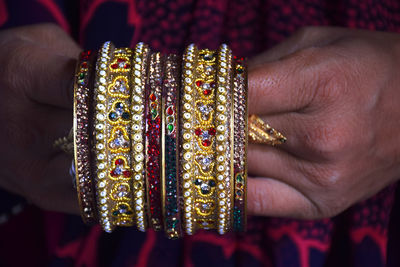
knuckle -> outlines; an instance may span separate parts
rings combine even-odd
[[[1,60],[2,64],[2,68],[0,68],[0,80],[2,88],[8,88],[10,92],[15,90],[20,91],[21,88],[25,88],[30,86],[30,79],[21,79],[21,77],[30,77],[24,75],[29,75],[29,69],[26,65],[26,62],[29,62],[30,54],[30,47],[25,43],[16,41],[14,42],[10,42],[2,46],[3,51],[7,51],[6,53],[2,53]]]
[[[343,176],[343,172],[334,165],[329,166],[325,164],[323,165],[315,163],[309,166],[304,171],[309,179],[313,185],[317,190],[322,188],[330,191],[335,189],[341,186]]]
[[[61,27],[57,24],[53,23],[44,23],[40,24],[29,26],[28,30],[30,31],[30,35],[34,37],[41,37],[47,39],[52,39],[61,34],[65,34],[65,33]]]
[[[351,133],[349,133],[349,130],[335,122],[331,122],[327,125],[317,125],[309,130],[304,134],[304,138],[305,146],[318,158],[322,160],[334,160],[341,156],[353,146],[351,143]]]
[[[310,37],[320,33],[320,27],[312,26],[304,26],[297,30],[294,35],[296,38],[296,39],[300,41],[309,39]]]
[[[320,211],[317,219],[326,218],[330,218],[337,215],[343,211],[348,207],[348,200],[347,200],[339,194],[331,194],[327,193],[325,194],[321,194],[320,199],[319,208],[318,208]]]
[[[248,192],[250,193],[252,197],[250,198],[252,201],[253,213],[256,214],[261,215],[259,214],[264,214],[267,209],[267,204],[265,200],[265,191],[261,188],[263,187],[251,187],[252,190],[253,188],[252,192]],[[273,205],[273,203],[269,203],[269,205]]]

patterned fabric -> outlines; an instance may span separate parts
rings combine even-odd
[[[0,227],[0,266],[149,266],[263,266],[284,267],[356,266],[365,267],[400,266],[400,231],[398,231],[400,219],[400,191],[395,195],[395,186],[391,186],[369,199],[356,205],[333,219],[310,221],[255,217],[250,219],[248,232],[243,235],[232,234],[221,236],[211,232],[201,232],[194,236],[175,241],[167,240],[162,234],[151,231],[144,233],[131,229],[120,229],[111,234],[103,233],[99,227],[85,227],[79,217],[42,211],[32,207]],[[228,43],[236,55],[248,57],[257,54],[281,41],[302,26],[311,25],[329,25],[396,32],[400,31],[400,1],[388,0],[367,0],[363,1],[349,0],[332,1],[326,0],[173,0],[41,0],[31,1],[19,0],[0,0],[0,29],[42,22],[55,22],[75,38],[86,49],[98,48],[103,41],[112,40],[119,46],[132,46],[140,40],[163,52],[181,53],[186,44],[194,42],[201,46],[215,49],[222,42]]]

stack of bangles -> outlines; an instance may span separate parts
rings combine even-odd
[[[230,48],[223,43],[217,51],[197,48],[193,43],[187,47],[182,57],[173,54],[167,55],[152,51],[145,43],[138,43],[135,48],[115,48],[111,42],[105,42],[97,54],[90,51],[82,52],[77,65],[74,84],[73,171],[83,221],[89,224],[99,223],[106,232],[111,232],[118,226],[135,226],[141,231],[151,228],[155,230],[164,230],[168,238],[179,238],[185,234],[192,235],[199,229],[216,229],[221,235],[230,231],[246,231],[247,143],[247,139],[255,143],[274,145],[285,143],[286,138],[255,115],[247,116],[247,73],[244,61],[233,56]]]

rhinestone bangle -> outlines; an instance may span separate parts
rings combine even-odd
[[[230,230],[231,216],[231,211],[233,203],[233,181],[232,177],[233,173],[233,134],[232,83],[232,52],[224,43],[220,48],[218,55],[218,74],[217,78],[218,88],[216,91],[215,103],[216,107],[215,119],[216,123],[216,158],[217,163],[216,167],[217,187],[218,224],[217,229],[220,234],[223,234]]]
[[[109,42],[105,42],[99,52],[96,64],[96,71],[93,102],[94,104],[94,141],[95,177],[96,193],[99,216],[100,217],[99,222],[104,230],[107,232],[112,232],[113,228],[111,224],[111,216],[107,202],[109,193],[107,189],[107,165],[106,144],[106,138],[105,134],[107,113],[106,112],[107,75],[107,67],[110,61],[111,52],[115,47]]]
[[[198,51],[194,44],[192,44],[187,47],[183,57],[182,82],[183,89],[181,103],[181,127],[180,136],[182,144],[180,154],[180,172],[182,179],[181,178],[183,201],[183,216],[185,231],[187,235],[192,235],[195,223],[193,211],[193,204],[194,198],[192,186],[192,181],[194,178],[193,165],[194,167],[194,150],[192,141],[194,137],[194,125],[192,115],[194,108],[194,96],[195,86],[193,73],[197,62]]]
[[[146,142],[146,171],[147,197],[149,221],[150,227],[157,231],[161,230],[162,224],[161,195],[161,183],[160,179],[161,173],[160,159],[161,145],[161,129],[162,113],[161,109],[162,91],[162,79],[163,61],[161,53],[153,53],[150,58],[149,71],[149,82],[148,89],[146,92],[146,132],[145,136]]]
[[[90,159],[89,132],[89,114],[90,98],[89,94],[90,90],[92,75],[91,71],[93,58],[93,55],[91,51],[83,51],[80,55],[77,65],[74,83],[74,119],[73,123],[74,143],[74,159],[76,186],[79,204],[83,221],[88,224],[92,224],[95,223],[97,215],[93,183],[91,178]]]
[[[234,195],[233,222],[233,227],[235,231],[246,231],[246,218],[247,204],[246,200],[247,184],[247,120],[247,73],[243,64],[242,60],[236,60],[235,64],[234,77],[234,176],[233,174],[234,182]]]
[[[124,48],[116,49],[111,42],[106,42],[99,51],[94,70],[87,53],[82,54],[76,72],[74,88],[74,141],[77,190],[83,219],[89,223],[95,221],[96,217],[104,230],[111,233],[117,226],[136,226],[141,231],[151,228],[155,230],[164,229],[168,238],[179,238],[185,234],[192,235],[199,229],[216,229],[221,235],[231,231],[244,231],[246,226],[247,140],[247,75],[243,62],[235,59],[227,45],[222,45],[217,51],[206,49],[199,50],[194,44],[187,46],[182,61],[175,55],[164,56],[160,53],[152,53],[147,45],[139,42],[134,49]],[[90,89],[93,85],[93,96]]]
[[[144,111],[146,81],[150,50],[144,43],[138,43],[135,48],[134,57],[134,71],[132,75],[133,90],[132,93],[132,113],[133,117],[132,124],[132,138],[131,136],[132,144],[133,156],[135,160],[133,169],[134,173],[133,190],[133,198],[136,215],[136,222],[137,228],[141,231],[145,231],[147,228],[146,195],[145,166],[144,164],[145,156],[145,140],[144,136],[145,130],[145,109]]]
[[[182,236],[180,212],[180,204],[178,200],[180,193],[180,186],[178,178],[179,170],[179,157],[177,153],[179,146],[178,129],[179,123],[178,119],[179,109],[179,61],[177,55],[167,55],[165,62],[165,75],[163,87],[162,112],[162,165],[161,169],[162,173],[162,184],[164,227],[167,237],[173,239],[178,238]]]

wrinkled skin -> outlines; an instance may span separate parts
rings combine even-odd
[[[71,163],[71,158],[52,147],[55,139],[67,135],[72,125],[72,81],[77,57],[81,49],[63,30],[56,26],[46,24],[12,29],[0,32],[0,61],[2,65],[0,69],[0,97],[1,101],[0,112],[0,145],[2,149],[0,168],[0,186],[12,192],[22,195],[35,204],[44,209],[78,213],[78,208],[76,197],[76,193],[72,186],[71,179],[68,173]]]
[[[249,212],[258,215],[311,219],[334,216],[360,200],[368,198],[390,184],[396,182],[400,176],[399,158],[400,106],[400,91],[397,87],[400,83],[400,37],[394,34],[333,28],[304,28],[279,45],[250,60],[249,65],[249,111],[260,116],[288,138],[288,143],[278,147],[249,145],[249,172],[248,199]],[[68,134],[72,122],[72,80],[77,57],[81,49],[69,36],[56,26],[44,24],[12,29],[0,32],[0,98],[2,102],[0,109],[0,143],[3,154],[0,166],[0,186],[12,192],[22,195],[41,208],[79,214],[76,197],[68,172],[72,159],[52,147],[53,140]]]
[[[373,195],[396,180],[400,177],[399,153],[400,107],[398,103],[400,96],[399,86],[400,82],[400,38],[398,34],[362,31],[334,28],[316,27],[303,29],[278,46],[254,58],[249,65],[249,112],[259,114],[274,127],[282,131],[288,139],[287,143],[277,149],[255,145],[249,147],[249,171],[255,177],[265,177],[261,179],[252,179],[249,183],[249,209],[253,214],[309,219],[329,217],[336,215],[350,206]]]

